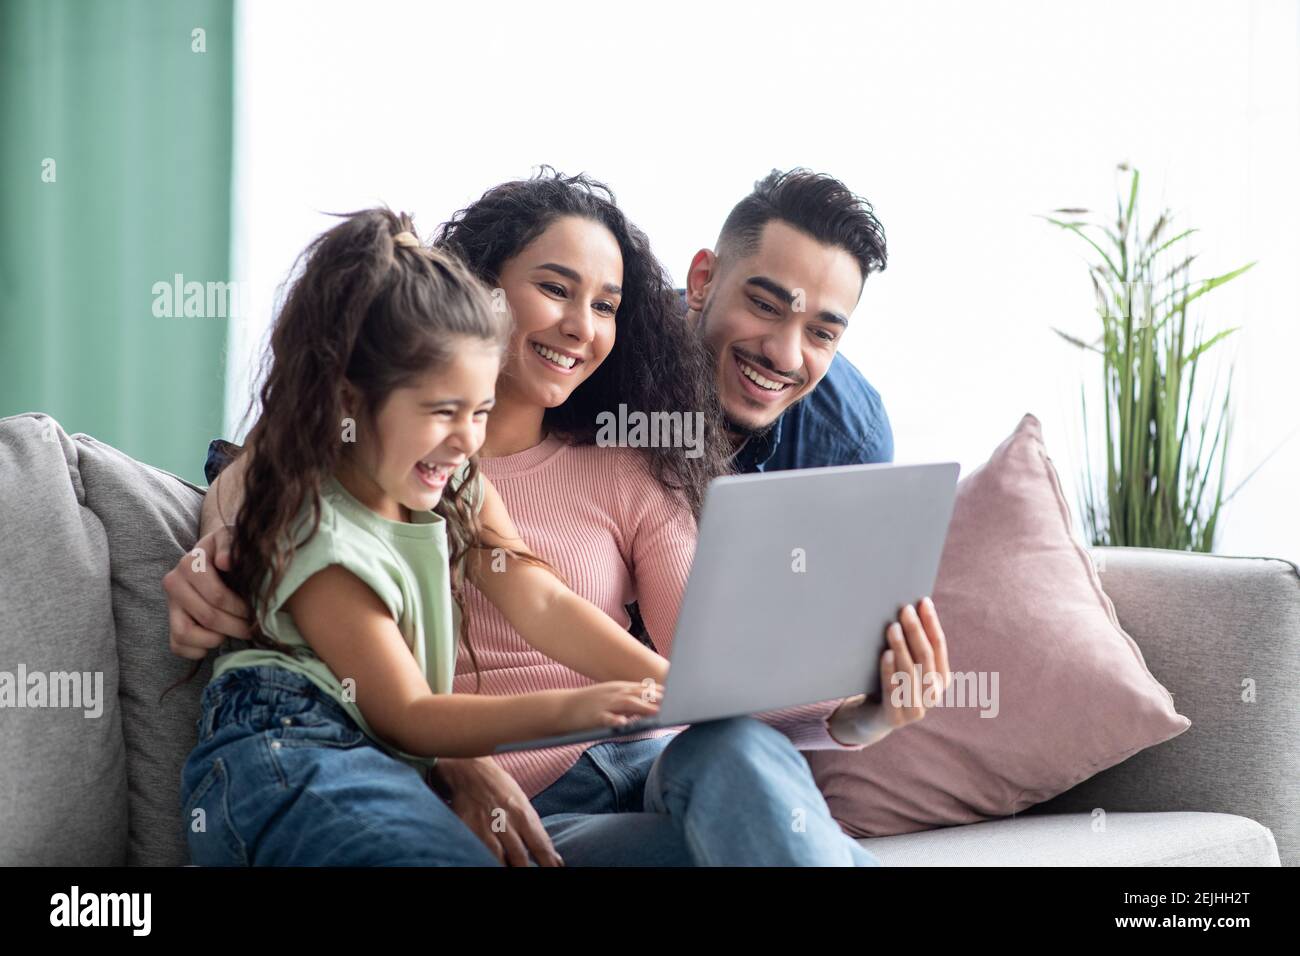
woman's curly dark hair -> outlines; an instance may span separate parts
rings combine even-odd
[[[621,403],[628,412],[702,414],[704,425],[700,455],[690,459],[677,447],[644,447],[653,476],[665,487],[680,494],[697,518],[710,479],[727,472],[731,450],[716,393],[714,360],[694,328],[684,319],[684,307],[667,273],[652,252],[647,238],[619,209],[611,189],[584,174],[568,176],[544,165],[533,178],[502,183],[450,218],[435,232],[434,245],[454,251],[486,284],[497,285],[502,267],[560,217],[577,216],[604,225],[617,240],[623,261],[622,299],[615,318],[615,343],[608,357],[562,405],[545,410],[544,424],[548,431],[571,444],[596,444],[600,413],[617,413]]]

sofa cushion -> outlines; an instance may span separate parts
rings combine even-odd
[[[0,418],[0,680],[25,697],[29,687],[13,687],[21,671],[30,682],[57,672],[91,675],[83,690],[103,694],[93,707],[20,707],[0,689],[0,865],[121,865],[127,861],[127,792],[126,757],[118,698],[119,673],[110,582],[110,546],[102,521],[86,504],[86,489],[76,466],[78,447],[51,419],[37,414]]]
[[[1148,670],[1138,645],[1121,628],[1086,550],[1073,534],[1069,512],[1034,416],[1025,414],[1015,432],[995,450],[989,461],[960,481],[933,597],[947,637],[953,680],[946,705],[930,708],[924,718],[859,751],[818,751],[805,754],[835,818],[853,836],[882,836],[1009,816],[1052,797],[1140,751],[1184,732],[1190,721],[1176,713],[1170,695]]]
[[[1296,705],[1296,688],[1300,686],[1300,568],[1287,560],[1135,548],[1102,548],[1092,551],[1100,579],[1123,627],[1140,642],[1144,656],[1193,724],[1186,733],[1100,773],[1026,813],[1073,813],[1103,807],[1109,811],[1212,811],[1246,816],[1272,830],[1283,866],[1300,866],[1300,709]]]
[[[1232,814],[1189,812],[1113,813],[1084,813],[1023,816],[953,828],[857,841],[887,866],[1280,866],[1278,850],[1271,832],[1252,819]]]

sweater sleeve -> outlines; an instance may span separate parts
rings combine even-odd
[[[686,504],[656,481],[638,452],[628,453],[629,463],[620,469],[619,482],[624,511],[622,526],[637,601],[650,639],[660,654],[668,658],[696,544],[697,526]],[[828,719],[842,701],[838,699],[753,715],[786,735],[800,750],[858,750],[864,747],[840,744],[829,732]]]
[[[835,710],[844,701],[836,699],[828,701],[755,714],[755,718],[764,721],[789,737],[798,750],[864,750],[865,744],[851,745],[843,744],[830,734],[828,721]]]

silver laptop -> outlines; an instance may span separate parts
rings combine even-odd
[[[904,606],[932,593],[954,503],[958,462],[841,466],[722,477],[710,484],[701,518],[697,546],[671,649],[670,668],[658,714],[616,727],[606,727],[498,746],[497,753],[627,736],[650,730],[756,713],[879,691],[884,632]]]

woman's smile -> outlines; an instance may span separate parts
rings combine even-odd
[[[542,361],[543,365],[553,372],[566,375],[572,374],[585,362],[582,358],[570,352],[553,348],[529,339],[528,344],[532,352]]]

